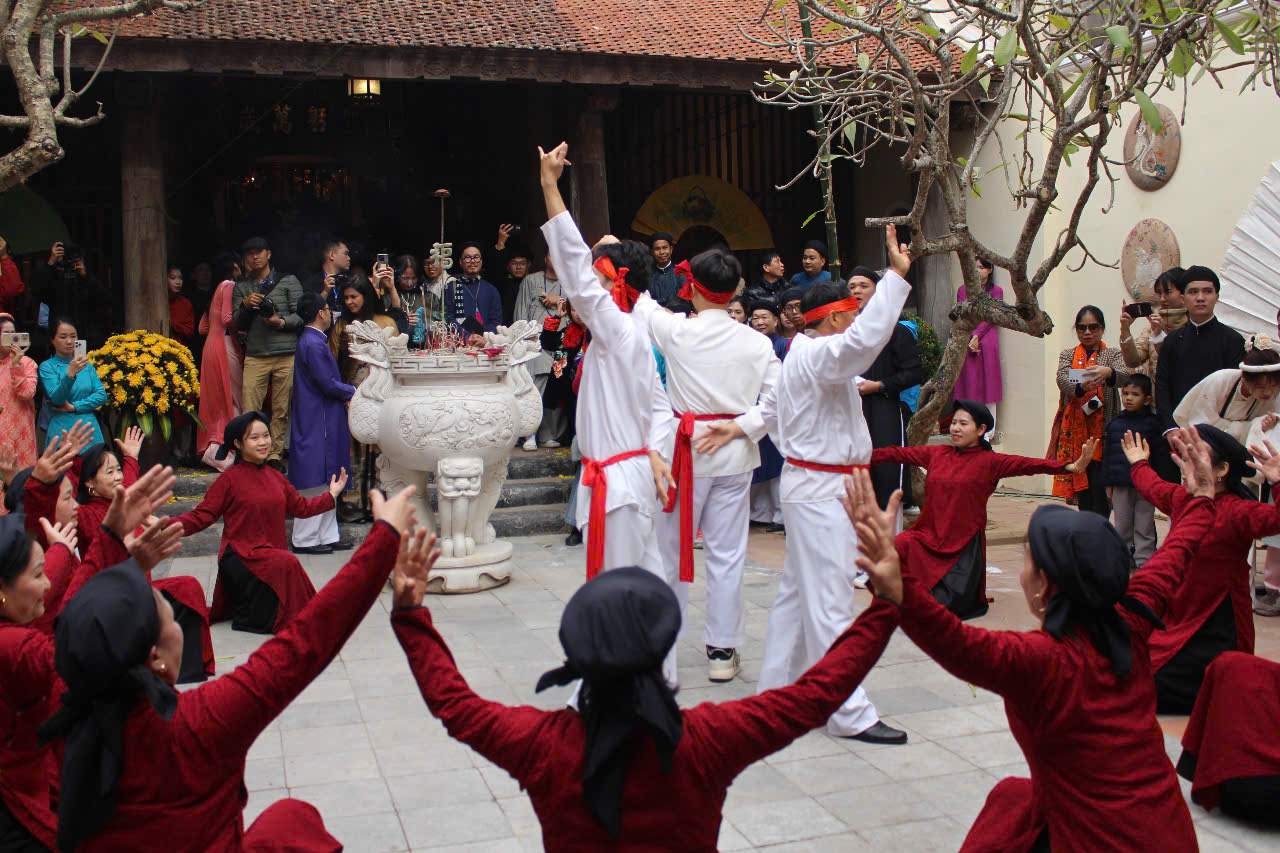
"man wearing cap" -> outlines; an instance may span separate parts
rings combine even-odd
[[[732,441],[775,435],[784,462],[780,493],[787,533],[783,575],[768,620],[764,660],[758,684],[759,692],[790,684],[821,657],[853,619],[856,538],[841,504],[844,477],[869,464],[872,448],[855,379],[870,367],[890,338],[911,287],[904,279],[911,265],[908,248],[898,244],[895,227],[885,227],[890,263],[875,293],[861,309],[845,283],[819,282],[806,289],[802,302],[807,332],[796,335],[782,365],[781,379],[759,404],[734,421],[711,425],[698,442],[700,452],[712,452]],[[828,721],[828,733],[874,743],[905,744],[906,734],[884,724],[860,686]]]
[[[658,304],[665,307],[675,298],[680,287],[680,283],[675,271],[675,266],[672,262],[674,239],[669,232],[655,232],[650,239],[650,251],[653,259],[654,269],[650,279],[649,294]]]
[[[804,290],[819,282],[832,281],[832,276],[826,268],[828,256],[828,248],[824,242],[816,240],[811,240],[804,245],[801,260],[801,270],[793,275],[790,281],[790,286]]]
[[[780,364],[770,340],[730,317],[725,308],[733,298],[741,275],[741,265],[730,252],[713,248],[678,266],[686,281],[679,297],[691,302],[697,315],[689,318],[662,310],[650,295],[641,295],[633,312],[666,360],[667,392],[679,423],[672,463],[677,492],[668,498],[665,514],[657,520],[656,531],[668,582],[676,586],[683,610],[693,573],[692,541],[699,528],[704,536],[707,580],[705,643],[710,681],[732,681],[740,669],[739,647],[743,641],[742,575],[746,557],[752,471],[760,464],[760,455],[754,442],[740,441],[711,456],[693,452],[693,434],[711,423],[723,422],[745,413],[778,380]]]
[[[253,237],[242,246],[245,278],[236,284],[232,297],[232,309],[237,327],[247,332],[243,373],[243,405],[245,411],[261,410],[270,391],[272,446],[267,463],[283,471],[284,442],[289,430],[294,358],[299,335],[304,324],[296,309],[303,290],[297,277],[279,273],[271,264],[271,250],[265,238]]]

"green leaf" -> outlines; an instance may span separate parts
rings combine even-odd
[[[916,22],[916,29],[932,38],[936,38],[940,37],[942,33],[938,28],[928,21],[923,19]]]
[[[1143,119],[1154,134],[1159,134],[1162,130],[1162,121],[1157,107],[1145,92],[1135,89],[1134,96],[1140,108]]]
[[[959,69],[962,75],[967,75],[976,67],[978,56],[978,44],[974,43],[961,59],[959,65]]]
[[[1028,114],[1011,112],[1005,115],[1005,118],[1029,123],[1029,118]]]
[[[172,435],[172,426],[171,421],[168,415],[162,415],[158,417],[163,440],[167,443],[171,441]]]
[[[991,75],[989,74],[985,74],[977,80],[985,95],[989,93],[990,79]]]
[[[804,219],[801,225],[802,229],[808,226],[818,214],[822,212],[821,210],[816,210]]]
[[[1245,50],[1244,42],[1240,35],[1229,25],[1222,21],[1215,18],[1214,23],[1219,33],[1223,36],[1232,52],[1240,55],[1244,54]]]
[[[860,69],[865,72],[869,69],[871,62],[870,55],[861,52],[857,54],[857,62]]]
[[[1068,31],[1071,27],[1071,20],[1064,16],[1057,14],[1050,14],[1046,17],[1050,24],[1062,31]]]
[[[152,413],[148,411],[139,415],[139,423],[145,434],[149,437],[154,431],[155,425]]]
[[[972,181],[970,185],[970,189],[976,198],[982,198],[980,186],[976,181]]]
[[[1193,66],[1194,60],[1190,46],[1185,40],[1179,40],[1175,45],[1169,61],[1170,71],[1176,76],[1183,77],[1187,75]]]
[[[1078,73],[1076,79],[1071,85],[1063,94],[1063,101],[1065,102],[1069,101],[1076,92],[1088,75],[1085,73]]]
[[[994,51],[994,60],[997,66],[1003,67],[1009,64],[1015,57],[1018,45],[1018,37],[1016,29],[1012,27],[999,38]]]
[[[97,41],[103,45],[109,44],[109,38],[105,33],[95,30],[90,32],[91,36]]]
[[[857,143],[857,130],[856,125],[852,122],[848,122],[842,128],[842,132],[850,147],[856,149]]]
[[[1123,51],[1129,51],[1133,47],[1129,31],[1125,26],[1117,24],[1106,28],[1105,32],[1109,39],[1115,46]]]

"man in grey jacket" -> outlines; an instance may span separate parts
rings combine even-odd
[[[232,308],[236,327],[247,332],[243,374],[243,406],[245,411],[261,409],[269,390],[271,395],[271,421],[272,447],[268,463],[283,471],[282,455],[289,425],[294,359],[299,334],[304,324],[297,312],[298,302],[304,290],[296,276],[281,274],[271,266],[271,251],[266,239],[256,237],[247,241],[242,248],[246,278],[236,284],[232,297]]]

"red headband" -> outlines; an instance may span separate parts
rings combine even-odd
[[[603,256],[595,260],[593,267],[612,282],[611,295],[618,307],[625,313],[630,313],[636,301],[641,296],[640,292],[626,282],[625,278],[629,271],[629,267],[622,267],[616,270],[610,258]]]
[[[817,322],[834,313],[845,311],[860,311],[860,301],[853,295],[845,298],[813,308],[802,315],[806,325]]]
[[[689,262],[685,260],[675,267],[675,272],[682,281],[682,286],[677,296],[684,301],[692,302],[693,290],[713,304],[722,305],[728,304],[734,297],[734,292],[717,292],[708,289],[693,276]]]

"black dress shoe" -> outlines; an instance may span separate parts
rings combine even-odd
[[[582,544],[583,540],[582,534],[579,530],[575,529],[566,537],[564,545],[569,546],[577,546]]]
[[[773,523],[765,526],[765,533],[785,533],[785,525],[780,523]]]
[[[293,546],[291,549],[294,554],[307,555],[324,555],[333,553],[334,547],[330,545],[320,545],[316,546],[299,547]]]
[[[360,507],[351,505],[344,502],[339,504],[337,511],[338,520],[343,523],[353,524],[354,523],[362,523],[369,520],[368,514],[363,511]]]
[[[348,551],[354,549],[355,543],[349,539],[341,539],[337,542],[333,543],[329,546],[332,551]]]
[[[906,732],[891,727],[879,721],[868,729],[856,735],[848,736],[852,739],[875,744],[901,745],[907,743],[908,737]]]

